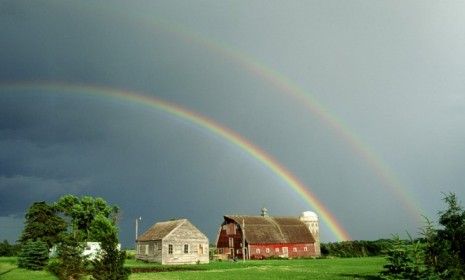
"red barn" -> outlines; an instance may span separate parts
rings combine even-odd
[[[219,258],[242,259],[244,253],[246,259],[259,259],[271,257],[278,257],[291,258],[320,256],[318,218],[314,212],[304,212],[301,217],[271,217],[267,215],[266,209],[262,209],[262,216],[229,215],[224,217],[224,221],[219,229],[216,242]]]

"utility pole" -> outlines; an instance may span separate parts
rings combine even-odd
[[[139,221],[142,221],[142,219],[143,218],[140,217],[136,218],[135,223],[135,237],[136,249],[135,247],[136,251],[136,255],[138,253],[137,250],[137,245],[138,231]]]
[[[242,248],[243,262],[245,262],[245,223],[243,218],[242,225]]]

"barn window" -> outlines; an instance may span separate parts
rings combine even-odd
[[[170,244],[168,246],[168,254],[173,254],[173,246],[174,245]]]
[[[279,253],[279,248],[275,248],[275,252]]]
[[[266,248],[266,253],[270,253],[270,249],[268,248]]]
[[[226,231],[227,235],[235,235],[236,233],[236,225],[233,223],[231,223],[227,225]]]
[[[234,239],[233,238],[229,238],[229,246],[230,248],[234,247]]]
[[[188,244],[184,244],[184,252],[185,254],[189,253],[189,245]]]
[[[258,247],[256,250],[257,255],[258,254],[260,254],[260,249]]]
[[[293,252],[297,252],[297,248],[295,247],[293,247]]]

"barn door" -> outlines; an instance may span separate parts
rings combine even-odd
[[[288,247],[282,247],[283,257],[287,258],[288,256]]]

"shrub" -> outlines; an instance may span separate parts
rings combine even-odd
[[[49,257],[49,252],[47,244],[40,240],[35,241],[27,241],[23,246],[18,258],[18,267],[27,269],[32,270],[42,270],[47,264]]]
[[[85,261],[81,257],[83,250],[82,244],[74,239],[71,235],[66,234],[62,237],[62,241],[57,247],[57,259],[52,260],[47,267],[47,270],[56,275],[59,279],[63,280],[74,279],[81,279],[86,272],[85,265],[86,265]]]

